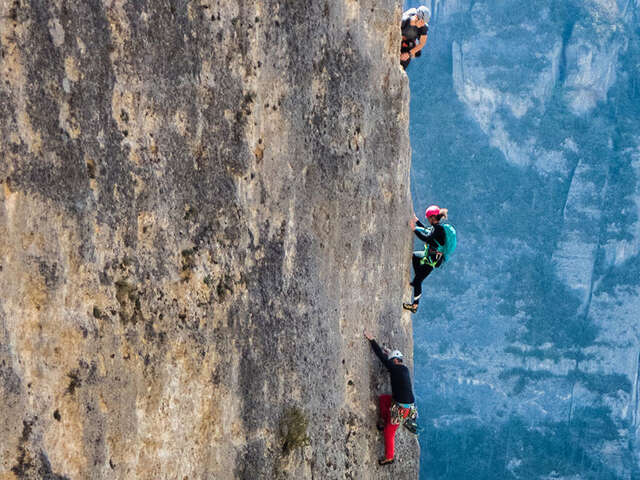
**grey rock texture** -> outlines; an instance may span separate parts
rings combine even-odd
[[[388,380],[361,335],[363,327],[412,356],[411,320],[397,309],[408,280],[411,239],[406,223],[409,210],[408,84],[397,62],[399,1],[102,0],[71,1],[4,0],[0,1],[0,399],[0,478],[241,479],[274,478],[417,478],[418,443],[405,432],[398,432],[398,463],[381,471],[376,463],[383,446],[377,430],[375,395],[389,390]]]

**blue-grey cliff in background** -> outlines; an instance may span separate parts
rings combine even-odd
[[[640,478],[638,381],[640,352],[640,216],[640,3],[636,0],[551,1],[545,2],[508,1],[436,0],[429,5],[432,9],[428,42],[422,57],[413,61],[408,70],[411,83],[411,123],[414,205],[419,216],[431,202],[448,207],[459,236],[459,247],[448,267],[427,279],[421,309],[414,320],[417,389],[423,429],[421,478],[472,479],[614,479]]]

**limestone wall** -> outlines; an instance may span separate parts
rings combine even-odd
[[[378,471],[383,442],[375,427],[375,394],[388,390],[388,380],[360,333],[365,326],[396,347],[412,352],[410,319],[398,309],[408,277],[411,237],[405,223],[409,213],[408,83],[397,62],[399,1],[152,0],[0,0],[0,412],[0,478],[104,479],[417,478],[418,444],[405,432],[398,432],[398,463]]]

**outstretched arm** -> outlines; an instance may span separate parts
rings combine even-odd
[[[414,213],[413,219],[409,223],[410,227],[414,232],[415,234],[421,241],[426,242],[430,239],[433,234],[434,229],[430,226],[426,228]]]
[[[432,227],[424,227],[421,223],[420,226],[416,226],[415,230],[414,231],[415,235],[422,241],[426,243],[427,242],[433,237],[434,232],[434,228]]]
[[[385,366],[385,367],[389,368],[392,364],[385,353],[382,350],[372,335],[365,330],[364,335],[369,341],[371,346],[373,350],[376,355]]]

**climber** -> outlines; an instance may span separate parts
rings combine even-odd
[[[401,351],[395,350],[390,352],[387,350],[383,351],[372,335],[365,330],[364,335],[369,342],[374,352],[386,367],[390,374],[392,395],[383,395],[379,396],[380,416],[379,429],[384,431],[385,449],[385,457],[379,460],[379,465],[387,465],[394,462],[395,435],[399,425],[410,419],[415,420],[417,417],[409,370],[403,363],[403,357]]]
[[[413,57],[419,57],[424,46],[427,40],[428,26],[428,22],[430,18],[430,11],[428,7],[424,6],[409,9],[403,13],[401,26],[402,36],[400,62],[405,70]]]
[[[409,310],[413,313],[417,312],[419,302],[422,292],[422,282],[434,269],[440,267],[455,249],[457,241],[455,228],[449,224],[440,224],[441,220],[447,218],[448,213],[447,209],[433,205],[428,207],[425,213],[426,218],[431,226],[426,228],[415,215],[410,225],[416,236],[425,243],[424,251],[414,251],[412,258],[414,277],[410,283],[414,290],[412,303],[403,303],[403,308]]]

